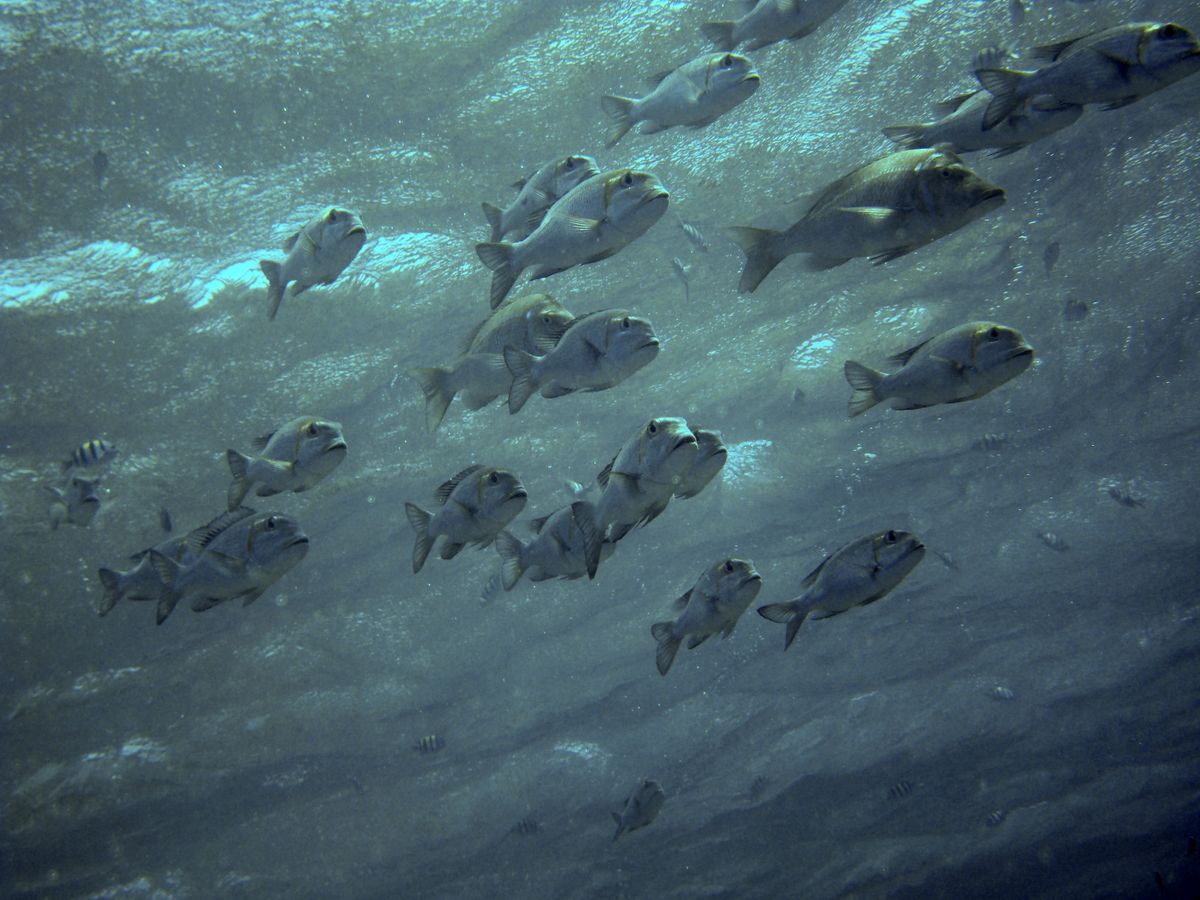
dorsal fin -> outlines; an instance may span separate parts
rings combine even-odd
[[[302,230],[298,230],[287,238],[282,245],[282,249],[284,253],[290,253],[302,234]]]
[[[816,581],[823,568],[829,561],[832,557],[832,553],[823,559],[801,582],[801,588],[806,589],[812,586]]]
[[[677,611],[681,611],[686,608],[692,593],[690,589],[672,602],[672,608]]]
[[[521,190],[522,190],[528,181],[528,178],[524,177],[521,177],[511,184],[512,188],[519,192]]]
[[[913,347],[896,354],[888,358],[888,361],[896,364],[902,366],[906,365],[916,353],[928,344],[932,338],[918,344]]]
[[[531,519],[528,524],[535,533],[540,533],[551,516],[547,515]]]
[[[471,465],[456,474],[451,478],[438,487],[434,495],[437,502],[444,505],[456,487],[466,478],[473,473],[483,468],[481,465]]]
[[[1076,43],[1098,32],[1093,32],[1079,37],[1058,42],[1034,47],[1030,52],[1022,56],[1022,60],[1033,60],[1049,62],[1055,61],[1070,47]]]
[[[271,431],[254,439],[251,443],[251,447],[257,452],[263,451],[275,434],[275,431]]]
[[[596,479],[602,488],[606,488],[607,487],[612,470],[618,456],[614,456],[612,460],[601,470]]]
[[[652,89],[655,88],[676,70],[671,69],[658,72],[647,77],[646,81]]]
[[[256,514],[253,509],[246,507],[239,507],[233,510],[223,513],[206,524],[196,529],[189,534],[186,540],[188,548],[194,553],[198,555],[220,534],[234,524],[247,517]]]
[[[933,108],[935,114],[940,117],[945,117],[950,115],[956,111],[968,100],[975,95],[979,91],[974,91],[948,98],[935,104]]]
[[[484,327],[502,310],[506,310],[507,306],[511,303],[512,298],[508,297],[489,315],[476,324],[465,337],[460,348],[460,355],[465,355],[469,352],[474,341]]]

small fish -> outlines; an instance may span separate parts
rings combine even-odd
[[[823,619],[843,613],[857,606],[865,606],[884,597],[899,585],[924,557],[925,547],[916,536],[907,532],[890,530],[869,535],[846,544],[822,561],[801,583],[804,592],[794,601],[760,607],[758,613],[770,621],[786,624],[785,651],[792,643],[800,626],[806,618]]]
[[[510,831],[521,836],[533,836],[541,833],[542,827],[539,822],[529,817],[525,817],[518,821]]]
[[[354,259],[365,243],[367,235],[365,227],[357,214],[347,210],[331,207],[288,238],[282,248],[287,257],[283,263],[263,259],[259,265],[268,281],[268,315],[271,320],[275,318],[288,284],[292,283],[290,295],[294,297],[317,285],[331,285]]]
[[[100,568],[97,573],[105,593],[97,610],[101,617],[107,615],[120,600],[157,602],[162,598],[165,587],[151,559],[152,552],[156,552],[182,566],[192,564],[197,556],[188,545],[187,536],[168,539],[134,555],[129,559],[136,564],[130,569],[123,571],[107,568]],[[225,514],[208,524],[216,524]]]
[[[1020,26],[1025,22],[1026,16],[1026,8],[1023,0],[1009,0],[1008,9],[1011,24],[1016,27]]]
[[[1049,531],[1037,532],[1037,537],[1049,548],[1058,552],[1064,552],[1068,550],[1069,546],[1066,541],[1056,534]]]
[[[1089,304],[1085,301],[1075,298],[1071,298],[1067,303],[1064,309],[1063,315],[1065,320],[1069,322],[1079,322],[1086,318],[1090,312]]]
[[[482,549],[490,545],[496,537],[525,506],[528,494],[515,473],[503,469],[473,465],[456,474],[438,488],[434,497],[443,507],[433,514],[410,502],[405,504],[406,515],[416,534],[413,552],[413,572],[418,573],[423,566],[437,538],[444,535],[440,556],[445,560],[453,559],[468,542]]]
[[[350,775],[348,779],[356,793],[360,796],[366,794],[366,789],[362,782],[356,776]]]
[[[975,443],[977,447],[985,451],[994,452],[1003,449],[1011,444],[1011,439],[1007,434],[1001,433],[984,433]]]
[[[751,783],[749,790],[749,797],[752,802],[757,802],[764,794],[770,783],[770,779],[762,775],[758,775]]]
[[[688,638],[688,650],[696,648],[714,634],[721,633],[723,640],[732,634],[740,617],[762,588],[762,578],[750,561],[730,558],[718,562],[706,569],[692,588],[674,601],[674,608],[682,612],[676,620],[656,623],[651,626],[651,633],[657,643],[656,664],[661,675],[666,676],[684,638]]]
[[[978,399],[1027,370],[1033,362],[1034,350],[1017,330],[989,322],[971,322],[950,330],[891,357],[890,361],[902,366],[896,373],[886,375],[850,359],[844,366],[845,377],[853,389],[848,408],[850,418],[860,415],[882,401],[893,400],[895,410],[908,410]]]
[[[94,470],[106,466],[119,454],[119,450],[102,438],[95,438],[83,442],[71,452],[70,456],[60,464],[61,473],[66,475],[77,469]]]
[[[103,189],[106,181],[109,167],[109,158],[103,149],[97,149],[92,158],[92,168],[95,181],[98,189]]]
[[[166,533],[171,533],[173,529],[173,523],[169,511],[165,506],[159,509],[159,523],[162,530]]]
[[[952,571],[959,571],[959,566],[954,556],[947,552],[934,550],[936,557],[940,558],[945,568]]]
[[[72,473],[62,489],[45,486],[46,491],[53,497],[47,512],[52,530],[57,530],[60,524],[66,523],[82,527],[89,526],[100,508],[101,502],[96,492],[100,479],[85,479]]]
[[[889,799],[894,800],[905,798],[911,795],[913,790],[913,784],[905,780],[901,780],[888,789],[888,795]]]
[[[1010,689],[1001,685],[996,685],[989,691],[989,695],[994,699],[1006,701],[1011,701],[1015,699],[1015,693]]]
[[[689,275],[692,267],[687,265],[680,259],[674,256],[671,261],[672,268],[676,276],[683,286],[685,293],[685,302],[690,303],[690,284]]]
[[[1047,276],[1051,275],[1060,256],[1061,250],[1060,241],[1054,240],[1047,245],[1044,251],[1043,258],[1045,270]]]
[[[798,40],[811,34],[845,4],[847,0],[743,0],[747,12],[735,21],[706,22],[701,27],[702,34],[722,50],[730,50],[745,42],[749,42],[746,49],[750,51],[761,49],[777,42]]]
[[[1145,499],[1133,493],[1129,486],[1112,485],[1107,492],[1109,497],[1121,505],[1132,508],[1140,507],[1145,504]]]
[[[593,157],[580,155],[572,155],[543,164],[530,177],[520,179],[513,185],[519,192],[513,203],[503,210],[491,204],[483,203],[482,208],[491,228],[490,241],[497,242],[510,232],[516,231],[523,237],[532,232],[540,223],[546,211],[572,188],[598,173],[599,169]]]
[[[502,583],[504,591],[511,591],[523,575],[536,582],[552,579],[574,580],[587,574],[587,549],[598,539],[595,532],[594,511],[592,505],[584,501],[578,501],[561,508],[550,515],[533,521],[537,536],[527,543],[523,543],[509,531],[503,531],[496,537],[496,547],[502,563]],[[600,563],[609,558],[615,549],[614,542],[601,542]]]
[[[346,458],[347,448],[340,423],[308,416],[301,416],[254,440],[252,446],[258,455],[252,457],[229,448],[226,455],[233,479],[227,491],[227,504],[230,511],[239,507],[249,491],[257,485],[256,496],[270,496],[284,492],[302,492],[312,488],[332,472]]]
[[[688,426],[696,438],[697,444],[697,452],[693,461],[680,477],[674,492],[674,498],[685,499],[696,496],[710,484],[722,470],[728,458],[728,451],[719,432],[693,427],[689,421]]]
[[[742,55],[727,52],[703,54],[676,69],[659,73],[650,79],[653,89],[651,93],[639,99],[613,95],[602,96],[602,108],[616,122],[605,145],[611,149],[631,128],[641,123],[640,134],[653,134],[678,125],[701,129],[749,98],[759,86],[760,78],[751,60]]]
[[[566,479],[563,483],[565,491],[574,499],[584,499],[596,490],[597,484],[594,480],[585,485],[570,479]]]
[[[422,737],[415,742],[413,749],[422,755],[427,755],[439,752],[445,747],[445,740],[440,735],[428,735]]]
[[[989,827],[996,827],[1004,822],[1008,814],[1006,810],[1000,809],[996,809],[989,813],[985,820],[985,824]]]
[[[711,246],[709,242],[702,233],[697,226],[680,219],[678,221],[681,229],[690,242],[700,251],[706,253],[710,252]]]
[[[641,784],[627,800],[621,813],[612,813],[613,819],[617,826],[613,839],[614,843],[624,833],[639,829],[652,823],[660,811],[665,800],[665,793],[659,784],[652,780],[644,780]]]

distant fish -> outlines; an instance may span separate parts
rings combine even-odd
[[[315,486],[341,464],[347,454],[347,445],[339,422],[303,415],[292,420],[251,442],[256,455],[250,456],[229,448],[226,456],[233,480],[227,490],[227,504],[229,511],[238,508],[249,491],[256,488],[256,496],[270,496],[284,492],[303,492]]]
[[[613,838],[614,842],[624,833],[636,830],[652,823],[660,811],[665,800],[665,793],[659,784],[652,780],[645,780],[627,800],[621,813],[612,812],[612,818],[618,824]]]
[[[84,442],[72,451],[70,457],[60,464],[61,473],[66,474],[76,469],[96,469],[108,464],[118,455],[119,451],[116,447],[108,443],[102,438],[94,438]]]
[[[53,496],[48,511],[51,529],[56,531],[60,524],[66,523],[82,527],[88,527],[99,510],[101,503],[96,491],[100,479],[85,479],[73,474],[62,489],[45,486],[46,491]]]
[[[905,798],[911,795],[913,790],[912,783],[906,780],[901,780],[889,788],[888,793],[889,799],[894,800]]]
[[[597,482],[591,480],[586,486],[569,478],[563,481],[565,491],[574,499],[583,499],[596,490],[597,486]]]
[[[989,813],[985,820],[985,824],[989,827],[994,827],[998,826],[1004,822],[1008,814],[1006,810],[1000,809],[996,809]]]
[[[699,229],[698,227],[679,218],[679,224],[681,229],[690,242],[699,250],[706,253],[711,251],[711,246],[709,242]]]
[[[1140,507],[1145,504],[1145,499],[1133,493],[1129,486],[1125,486],[1113,485],[1107,490],[1108,496],[1121,505],[1132,508]]]
[[[1060,241],[1054,240],[1046,246],[1043,256],[1045,271],[1047,276],[1051,275],[1060,256],[1061,250]]]
[[[1020,26],[1025,22],[1026,16],[1026,8],[1023,0],[1009,0],[1008,9],[1010,20],[1013,26]]]
[[[691,267],[687,265],[678,257],[674,257],[671,261],[672,269],[678,279],[683,285],[685,293],[685,303],[690,303],[690,295],[689,276]]]
[[[723,639],[732,634],[740,618],[762,588],[762,578],[750,561],[730,558],[720,561],[706,568],[694,586],[674,601],[674,609],[682,611],[676,620],[655,623],[650,630],[657,644],[656,665],[661,675],[667,675],[684,638],[688,638],[688,650],[694,649],[718,632]]]
[[[282,264],[269,260],[261,260],[260,267],[268,281],[268,318],[274,320],[288,284],[292,284],[290,295],[294,297],[314,286],[333,284],[362,248],[367,237],[364,225],[356,213],[333,206],[286,239],[282,248],[287,257]]]
[[[165,507],[159,509],[159,523],[161,528],[164,532],[170,534],[173,530],[173,524],[169,510]]]
[[[730,51],[740,44],[748,42],[746,49],[750,51],[761,49],[777,42],[798,40],[811,34],[824,22],[845,4],[847,0],[744,0],[745,13],[738,20],[707,22],[700,27],[702,32],[717,48]]]
[[[496,537],[496,547],[502,562],[501,584],[504,590],[511,590],[524,574],[533,582],[551,579],[577,579],[587,574],[586,549],[595,541],[594,510],[589,502],[577,501],[546,516],[535,519],[530,523],[538,534],[526,544],[509,532],[504,530]],[[613,542],[601,542],[600,562],[605,561],[615,549]]]
[[[92,168],[95,181],[98,189],[103,189],[107,178],[107,174],[109,167],[109,158],[103,149],[98,149],[92,157]]]
[[[422,755],[427,755],[439,752],[445,747],[445,740],[440,735],[428,735],[422,737],[415,742],[413,749]]]
[[[982,435],[975,443],[978,448],[990,452],[994,452],[1003,449],[1011,444],[1011,440],[1007,434],[1001,433],[991,433],[989,432]]]
[[[442,507],[432,514],[411,502],[405,504],[406,515],[416,534],[413,552],[413,573],[420,572],[438,537],[444,537],[440,553],[442,560],[453,559],[468,542],[482,549],[490,546],[495,538],[526,505],[528,494],[516,474],[504,469],[472,465],[456,474],[436,489],[435,498]]]
[[[1015,699],[1015,693],[1010,689],[1001,685],[994,685],[988,693],[994,699],[1005,701],[1011,701]]]
[[[1056,534],[1049,531],[1037,532],[1037,537],[1048,547],[1057,552],[1064,552],[1068,550],[1069,546],[1066,541]]]
[[[757,802],[764,794],[770,783],[770,779],[763,775],[759,775],[753,779],[750,785],[749,792],[749,797],[752,802]]]
[[[1075,298],[1071,298],[1067,303],[1063,312],[1064,319],[1069,322],[1079,322],[1086,318],[1090,312],[1089,304],[1085,301]]]
[[[952,571],[958,571],[960,567],[957,562],[956,558],[949,553],[935,550],[934,554],[940,558],[945,568]]]
[[[540,823],[529,817],[521,818],[510,831],[521,836],[533,836],[541,833],[542,827]]]

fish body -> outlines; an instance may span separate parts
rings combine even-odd
[[[681,229],[692,245],[702,252],[710,252],[711,246],[709,242],[697,226],[680,219],[678,221]]]
[[[690,302],[690,275],[691,267],[677,257],[673,257],[671,261],[672,269],[676,277],[681,283],[684,289],[685,295],[685,302]]]
[[[732,633],[740,617],[758,594],[762,585],[761,577],[750,561],[730,558],[720,561],[706,569],[692,588],[675,601],[675,608],[683,610],[676,620],[656,623],[651,628],[651,633],[657,642],[656,665],[661,675],[666,676],[684,638],[688,638],[688,648],[693,649],[718,632],[726,639]]]
[[[405,503],[406,514],[416,534],[413,555],[413,572],[420,572],[437,537],[445,537],[440,552],[441,559],[450,560],[468,543],[482,548],[487,547],[524,507],[528,496],[518,477],[508,470],[474,465],[461,471],[440,486],[434,497],[443,505],[433,514],[412,503]]]
[[[651,362],[658,355],[659,343],[650,321],[634,316],[626,309],[608,309],[588,314],[572,322],[556,345],[542,357],[515,347],[504,349],[504,360],[512,377],[508,403],[510,414],[517,414],[534,392],[540,391],[544,397],[551,399],[577,392],[595,392],[614,387]]]
[[[92,165],[93,175],[98,189],[103,189],[108,176],[107,175],[110,163],[107,155],[103,149],[98,149],[92,157]]]
[[[550,207],[538,227],[527,237],[514,243],[490,242],[476,245],[477,256],[493,271],[490,300],[493,309],[501,303],[523,271],[533,267],[531,279],[538,279],[581,265],[593,263],[613,256],[648,229],[665,213],[670,195],[652,173],[623,169],[597,175],[577,185]]]
[[[739,285],[741,292],[751,292],[781,260],[794,253],[810,253],[809,270],[822,270],[836,267],[855,257],[868,257],[878,265],[896,259],[956,230],[1004,204],[1006,192],[982,179],[955,155],[939,148],[897,151],[856,170],[827,186],[798,221],[785,231],[745,227],[731,228],[730,233],[747,257]]]
[[[589,156],[572,155],[543,164],[531,176],[514,183],[519,192],[514,201],[503,210],[491,204],[483,203],[483,210],[491,228],[490,241],[499,241],[507,234],[515,231],[523,237],[532,232],[540,222],[545,212],[557,200],[578,184],[600,172],[596,161]]]
[[[899,371],[886,375],[852,360],[845,363],[845,375],[854,391],[849,402],[849,416],[856,417],[882,401],[891,400],[895,409],[906,410],[978,399],[1028,369],[1034,358],[1034,350],[1015,329],[989,322],[971,322],[952,329],[892,357],[891,361],[901,365]]]
[[[881,599],[899,585],[924,557],[925,547],[916,536],[910,533],[890,530],[873,534],[853,541],[834,552],[802,581],[803,594],[791,602],[764,606],[758,609],[759,614],[770,621],[787,624],[785,650],[790,646],[801,624],[806,618],[823,619]]]
[[[1009,116],[1025,99],[1049,94],[1061,103],[1075,105],[1104,104],[1103,109],[1115,109],[1134,102],[1200,70],[1200,44],[1189,30],[1175,23],[1137,22],[1118,26],[1036,49],[1029,59],[1048,62],[1043,68],[1029,72],[998,66],[977,67],[975,73],[982,86],[993,95],[983,120],[984,130],[993,128]]]
[[[505,591],[511,591],[523,575],[536,582],[552,579],[575,580],[588,574],[586,552],[593,541],[598,541],[595,531],[594,510],[591,504],[584,501],[578,501],[557,510],[549,516],[534,521],[537,534],[530,542],[523,543],[509,531],[503,531],[496,537],[496,547],[502,561],[502,583]],[[601,542],[600,562],[610,557],[615,548],[613,542]]]
[[[523,297],[506,300],[471,333],[459,358],[449,367],[414,368],[408,372],[420,385],[426,400],[426,425],[430,434],[437,429],[454,397],[461,392],[464,406],[471,410],[481,409],[510,390],[512,378],[502,356],[507,348],[513,348],[534,356],[541,356],[552,350],[576,318],[550,295],[532,294]]]
[[[99,510],[101,502],[97,494],[99,479],[86,479],[72,473],[62,489],[44,486],[52,498],[48,510],[48,515],[52,530],[56,530],[63,523],[84,527],[89,526]]]
[[[1060,256],[1061,252],[1061,246],[1059,241],[1055,240],[1050,242],[1046,247],[1043,254],[1043,259],[1045,270],[1047,276],[1051,275]]]
[[[423,736],[414,743],[414,749],[421,755],[427,755],[439,752],[445,747],[445,741],[443,737],[435,734]]]
[[[286,516],[269,513],[257,514],[249,508],[239,508],[228,512],[189,534],[186,540],[188,556],[176,560],[152,548],[150,558],[163,583],[163,591],[158,602],[157,621],[161,625],[181,599],[190,600],[193,611],[201,612],[225,601],[241,598],[245,607],[257,599],[276,581],[303,559],[307,552],[309,541],[296,521]]]
[[[366,241],[366,230],[359,216],[351,211],[332,207],[288,238],[283,245],[283,252],[288,255],[283,263],[267,260],[260,261],[260,267],[268,281],[269,318],[274,320],[288,284],[292,284],[290,294],[294,297],[314,286],[332,284],[357,255]]]
[[[98,575],[104,590],[104,595],[98,610],[99,616],[105,616],[121,600],[158,602],[163,594],[164,584],[153,563],[152,553],[156,553],[171,560],[179,566],[185,566],[194,562],[197,556],[189,547],[186,535],[164,541],[131,557],[135,564],[131,569],[120,571],[108,568],[99,569]]]
[[[316,485],[335,469],[346,458],[347,448],[340,423],[308,416],[301,416],[253,441],[257,456],[249,456],[232,449],[227,450],[227,459],[234,480],[227,491],[227,503],[230,510],[237,508],[251,489],[257,487],[256,496],[268,496],[285,492],[302,492]]]
[[[696,496],[721,472],[728,458],[728,451],[722,440],[720,433],[712,430],[692,427],[689,422],[689,427],[696,438],[697,444],[697,452],[692,462],[684,472],[675,488],[674,497],[684,499]]]
[[[746,13],[736,20],[709,22],[701,26],[702,33],[720,49],[730,50],[749,41],[746,50],[753,51],[781,41],[800,39],[812,33],[845,4],[845,0],[748,0]]]
[[[661,73],[650,79],[654,87],[651,93],[641,98],[606,95],[601,99],[604,110],[614,121],[614,127],[605,146],[612,147],[632,128],[641,122],[641,134],[652,134],[677,126],[698,128],[706,126],[750,97],[758,87],[760,78],[751,60],[741,55],[726,53],[707,53],[688,62],[676,69]]]
[[[613,839],[614,843],[624,833],[633,831],[651,824],[658,814],[665,800],[665,793],[659,784],[652,780],[644,780],[626,801],[621,813],[611,813],[617,828]]]
[[[94,438],[83,442],[77,447],[73,449],[69,457],[60,464],[61,473],[66,475],[80,469],[94,471],[106,466],[119,454],[119,450],[102,438]]]

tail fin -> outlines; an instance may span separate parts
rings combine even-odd
[[[520,270],[515,270],[513,263],[513,245],[505,242],[484,242],[476,245],[476,252],[481,260],[493,273],[490,295],[490,305],[493,310],[501,304],[515,283],[520,274]]]
[[[484,202],[482,208],[486,218],[491,228],[490,242],[499,242],[503,236],[502,227],[502,210],[492,204]]]
[[[611,148],[635,125],[632,115],[636,101],[630,98],[612,95],[604,95],[601,99],[601,105],[606,114],[614,120],[614,126],[606,141],[606,147]]]
[[[924,127],[919,124],[906,124],[904,125],[889,126],[882,129],[883,135],[904,149],[913,149],[927,146],[927,142],[924,136]]]
[[[454,370],[445,368],[432,367],[410,369],[408,374],[418,382],[422,390],[426,403],[426,425],[428,433],[433,433],[440,425],[457,391],[450,385],[450,377],[454,374]]]
[[[506,347],[504,351],[505,363],[513,378],[509,391],[508,404],[510,414],[518,413],[538,387],[532,370],[537,358],[528,353],[514,347]]]
[[[848,405],[849,416],[853,418],[865,412],[880,402],[881,398],[877,394],[877,387],[885,376],[880,372],[852,360],[848,360],[844,365],[844,374],[849,384],[854,390]]]
[[[607,528],[600,527],[598,520],[598,508],[586,501],[578,501],[572,505],[574,520],[581,531],[583,539],[585,560],[589,579],[594,579],[601,559],[601,552]]]
[[[729,234],[746,256],[746,262],[738,286],[740,293],[752,293],[781,260],[782,256],[777,256],[774,246],[778,233],[772,230],[742,226],[736,226],[728,229]]]
[[[268,281],[268,319],[274,320],[283,297],[285,285],[282,280],[281,267],[279,263],[268,260],[261,260],[260,267]]]
[[[614,812],[612,816],[617,825],[617,828],[613,838],[614,843],[624,831],[624,827],[622,823],[620,815]]]
[[[233,480],[227,491],[227,508],[231,511],[236,510],[241,504],[253,483],[247,478],[247,467],[250,462],[250,458],[230,448],[227,452],[227,458]]]
[[[180,566],[174,561],[163,555],[156,550],[151,550],[150,556],[151,562],[164,585],[156,609],[156,624],[160,626],[171,613],[181,598],[181,594],[176,590],[175,585]]]
[[[673,622],[661,622],[651,625],[651,634],[658,643],[656,654],[656,663],[658,670],[662,676],[666,676],[674,660],[681,643],[680,639],[674,637],[672,633]]]
[[[794,601],[789,603],[772,604],[761,607],[757,610],[760,616],[774,622],[787,624],[785,639],[785,651],[789,648],[795,637],[801,624],[807,616],[807,610],[802,611],[799,603]]]
[[[521,541],[507,530],[503,530],[498,535],[495,542],[497,550],[502,560],[502,573],[504,591],[511,591],[521,577],[524,571],[521,558],[524,547]]]
[[[423,566],[433,545],[433,540],[430,536],[428,530],[431,514],[412,503],[406,503],[405,508],[408,519],[416,534],[416,539],[413,551],[413,570],[414,574],[419,572]]]
[[[700,29],[703,35],[707,38],[720,50],[728,52],[734,50],[735,44],[733,37],[734,21],[716,21],[703,23]]]
[[[1019,106],[1023,98],[1020,89],[1022,81],[1027,77],[1025,73],[1003,68],[979,68],[975,73],[981,84],[993,97],[985,111],[981,126],[982,131],[990,130],[1009,117]]]
[[[104,595],[97,613],[102,617],[112,610],[121,596],[119,573],[107,568],[100,568],[98,574],[104,589]]]

